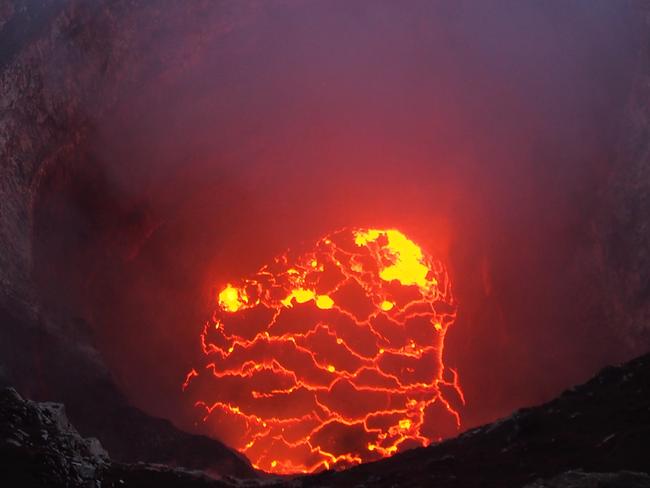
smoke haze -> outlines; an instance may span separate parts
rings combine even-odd
[[[521,406],[537,403],[593,373],[596,368],[631,355],[622,332],[608,323],[599,307],[604,295],[591,228],[602,209],[600,198],[613,163],[619,127],[637,59],[641,23],[633,2],[579,1],[402,2],[376,1],[208,3],[192,11],[184,2],[159,2],[156,16],[135,17],[119,32],[133,52],[109,51],[108,60],[121,56],[113,74],[130,79],[109,112],[95,113],[93,99],[87,103],[94,130],[71,175],[52,175],[37,208],[36,277],[50,301],[78,310],[92,325],[96,342],[117,379],[135,404],[192,429],[194,417],[179,388],[199,349],[198,336],[214,302],[215,290],[228,281],[253,272],[286,248],[315,239],[343,226],[396,227],[449,264],[459,305],[459,318],[447,341],[447,363],[459,370],[467,397],[464,427],[493,419]]]

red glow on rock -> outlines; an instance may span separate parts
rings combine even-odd
[[[203,419],[212,433],[245,454],[256,468],[276,473],[311,472],[329,468],[340,468],[385,457],[409,448],[426,445],[461,425],[457,406],[465,401],[455,371],[445,368],[443,357],[445,334],[456,318],[456,308],[447,271],[441,262],[425,254],[420,247],[397,230],[345,229],[322,238],[310,250],[300,255],[284,254],[249,278],[223,286],[217,297],[218,307],[200,335],[206,364],[189,372],[182,388],[197,398],[196,405],[204,411]]]

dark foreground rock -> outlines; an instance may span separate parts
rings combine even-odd
[[[78,347],[77,343],[52,332],[53,326],[37,327],[28,320],[13,317],[0,308],[0,359],[9,360],[0,371],[0,386],[14,386],[22,395],[39,401],[50,400],[65,404],[67,417],[83,437],[96,437],[109,452],[113,461],[128,463],[142,462],[178,466],[206,472],[214,476],[233,476],[239,478],[249,478],[258,476],[248,460],[219,441],[202,435],[191,434],[178,429],[168,420],[152,416],[130,404],[102,365],[98,356]],[[32,364],[33,358],[41,358],[47,366],[36,369]],[[33,371],[26,376],[23,371]],[[18,350],[14,344],[22,344]],[[62,318],[58,324],[66,322]]]
[[[54,403],[36,403],[23,400],[14,389],[7,388],[0,391],[0,470],[6,486],[96,486],[96,482],[102,479],[105,471],[109,465],[108,455],[97,439],[83,439],[68,421],[63,405]]]
[[[25,400],[12,388],[2,388],[0,392],[0,486],[23,487],[143,487],[147,486],[168,487],[207,487],[246,486],[245,482],[232,478],[221,481],[211,478],[202,472],[153,464],[139,463],[130,465],[111,461],[108,454],[97,439],[82,437],[68,419],[63,404],[48,402],[41,403]]]
[[[538,481],[526,486],[525,488],[650,488],[650,477],[648,474],[625,471],[614,473],[588,473],[580,471],[571,471],[549,480],[544,480]]]
[[[479,487],[578,487],[647,486],[647,476],[627,474],[613,475],[562,474],[572,470],[599,473],[614,473],[626,470],[645,474],[650,473],[650,354],[621,366],[606,368],[587,383],[564,392],[559,398],[538,407],[523,409],[500,421],[469,431],[458,437],[430,447],[412,450],[383,461],[359,466],[344,472],[328,472],[294,481],[294,486],[307,487],[346,486],[390,487],[394,486]]]
[[[415,487],[426,486],[449,487],[602,488],[650,488],[650,353],[622,366],[606,368],[589,382],[565,392],[557,399],[541,406],[520,410],[508,418],[467,432],[457,438],[426,448],[415,449],[386,460],[359,466],[343,472],[329,472],[291,479],[265,478],[244,480],[231,477],[216,480],[200,472],[156,464],[111,462],[98,441],[82,438],[69,422],[61,405],[25,401],[11,388],[0,390],[0,486],[57,486],[192,487],[267,486],[300,488],[315,487]]]

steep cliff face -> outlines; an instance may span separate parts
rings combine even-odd
[[[196,59],[209,41],[219,38],[248,13],[248,9],[226,1],[214,9],[205,2],[189,9],[181,2],[131,2],[115,0],[103,2],[47,0],[40,2],[13,0],[4,2],[0,14],[0,37],[3,47],[0,51],[1,91],[0,139],[2,210],[0,217],[0,243],[2,247],[2,303],[11,300],[27,303],[31,301],[33,208],[44,181],[54,172],[57,180],[47,182],[64,189],[74,172],[94,163],[84,151],[88,132],[121,101],[147,95],[138,93],[148,83],[173,83]],[[173,34],[181,35],[185,41],[177,45],[157,44],[157,38],[173,38]]]
[[[63,2],[44,2],[43,6],[27,2],[4,2],[0,20],[0,32],[3,48],[0,54],[2,103],[2,115],[0,119],[0,157],[3,163],[1,168],[0,189],[2,200],[2,211],[0,215],[0,243],[3,249],[0,266],[2,287],[0,303],[18,310],[30,305],[34,305],[30,281],[31,263],[31,235],[32,215],[31,208],[39,173],[46,162],[61,148],[70,142],[70,136],[74,134],[76,125],[65,117],[66,113],[60,99],[47,100],[41,69],[43,55],[38,53],[47,42],[43,39],[51,29],[51,20],[62,8]],[[73,130],[68,134],[67,126]]]
[[[605,273],[605,285],[611,300],[609,304],[610,320],[622,324],[622,330],[626,331],[626,342],[632,351],[644,351],[650,346],[650,36],[646,36],[640,56],[634,87],[629,100],[622,129],[618,157],[611,170],[609,185],[604,193],[607,209],[598,229],[598,239],[602,246],[602,256]],[[650,7],[646,3],[639,13],[645,17],[647,27],[646,32],[650,31]]]
[[[151,76],[164,76],[160,62],[146,46],[158,34],[159,24],[148,20],[167,14],[175,19],[161,22],[169,28],[194,29],[193,21],[204,14],[205,5],[187,12],[179,2],[153,7],[147,2],[42,1],[16,1],[2,2],[0,13],[0,225],[0,321],[1,380],[36,398],[49,398],[66,402],[72,417],[84,434],[103,437],[116,458],[181,464],[211,470],[216,474],[235,473],[243,477],[254,474],[249,463],[218,442],[180,432],[169,422],[153,418],[130,406],[113,381],[94,345],[87,323],[66,305],[52,308],[44,303],[35,286],[33,271],[34,208],[43,191],[65,191],[74,175],[93,167],[94,162],[84,149],[88,134],[95,122],[114,107],[115,102]],[[186,43],[182,48],[165,50],[173,69],[165,74],[172,78],[178,75],[191,57],[187,50],[201,47]],[[213,22],[204,22],[196,35],[217,36],[224,30],[223,19],[227,15]],[[134,228],[130,237],[137,238],[147,228]]]

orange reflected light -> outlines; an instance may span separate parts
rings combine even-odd
[[[440,439],[437,423],[451,421],[456,430],[460,425],[459,406],[465,403],[456,373],[443,364],[444,336],[457,315],[448,274],[442,262],[425,254],[420,247],[396,229],[344,229],[320,239],[313,248],[299,255],[282,254],[251,277],[223,287],[218,295],[218,307],[200,336],[206,364],[189,372],[183,386],[204,413],[203,419],[211,432],[246,455],[257,468],[276,473],[310,472],[333,468],[341,468],[384,457]]]

